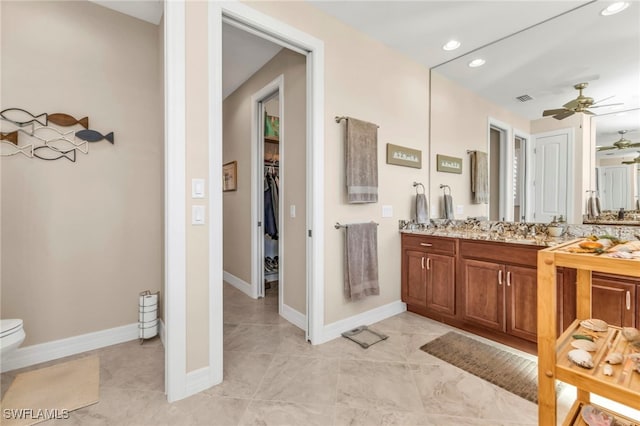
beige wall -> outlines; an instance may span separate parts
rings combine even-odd
[[[191,224],[193,205],[207,205],[210,187],[208,142],[209,138],[208,127],[209,114],[208,109],[208,47],[207,40],[208,10],[206,2],[186,2],[186,173],[185,192],[187,197],[186,208],[186,321],[187,371],[192,371],[209,365],[208,341],[209,337],[209,245],[208,237],[209,224],[195,226]],[[204,178],[206,182],[206,199],[191,199],[191,183],[193,178]]]
[[[432,207],[437,208],[435,217],[442,217],[442,190],[438,185],[445,184],[451,187],[455,213],[455,205],[463,205],[463,214],[454,214],[457,219],[463,219],[469,216],[488,216],[488,204],[472,204],[472,194],[470,190],[470,164],[467,150],[488,151],[488,122],[489,116],[516,129],[528,133],[530,129],[530,121],[492,103],[463,87],[451,81],[434,71],[431,75],[431,167],[432,171],[430,187]],[[436,171],[436,154],[463,158],[462,174],[445,173]]]
[[[280,171],[281,181],[280,194],[283,198],[283,222],[281,228],[279,243],[283,245],[284,253],[281,259],[283,284],[284,303],[304,314],[306,310],[305,257],[306,180],[306,57],[284,48],[224,101],[223,150],[223,162],[238,161],[238,191],[223,193],[224,235],[224,270],[250,283],[251,279],[251,231],[255,229],[251,221],[251,160],[251,96],[257,92],[280,75],[284,75],[284,138],[280,142],[283,155]],[[290,218],[289,205],[296,205],[296,218]]]
[[[398,219],[406,219],[411,216],[411,202],[415,193],[411,183],[417,181],[428,182],[427,166],[429,77],[427,69],[378,42],[326,15],[305,2],[249,2],[250,6],[322,40],[325,48],[325,147],[324,151],[325,219],[325,323],[328,324],[392,302],[400,300],[400,236],[398,232]],[[344,169],[344,128],[333,120],[335,115],[347,115],[380,124],[378,135],[379,178],[379,202],[375,204],[353,205],[346,204]],[[378,229],[380,295],[368,297],[354,304],[343,297],[343,232],[332,228],[335,222],[347,223],[371,220],[381,223]],[[422,150],[424,158],[422,170],[385,164],[387,142]],[[394,210],[392,218],[381,218],[381,205],[392,205]]]
[[[163,138],[158,47],[158,27],[87,2],[10,2],[2,1],[2,93],[0,109],[18,107],[37,113],[65,112],[79,118],[89,115],[91,128],[104,133],[115,132],[115,146],[105,141],[91,144],[88,156],[78,152],[75,164],[66,160],[46,161],[18,156],[1,158],[2,234],[2,318],[22,317],[27,336],[23,346],[36,344],[137,322],[138,293],[148,289],[154,291],[162,288],[163,190]],[[4,130],[9,123],[0,123]]]

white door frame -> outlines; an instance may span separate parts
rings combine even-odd
[[[525,156],[523,181],[524,191],[524,197],[525,209],[521,210],[520,214],[525,216],[525,221],[530,223],[531,219],[528,215],[528,207],[530,203],[530,199],[533,186],[532,168],[531,168],[533,152],[532,146],[533,144],[532,139],[530,134],[516,128],[513,128],[513,140],[515,144],[515,138],[519,138],[525,140],[525,151],[524,149]],[[519,217],[516,221],[520,221]]]
[[[499,208],[499,220],[513,221],[513,197],[508,195],[513,193],[513,174],[510,165],[509,159],[513,158],[513,132],[510,125],[492,117],[488,117],[487,136],[487,142],[489,157],[492,155],[490,151],[490,133],[493,127],[500,132],[500,174],[503,178],[500,179]],[[487,207],[487,217],[490,217],[490,203]],[[489,166],[489,182],[491,178],[491,169]],[[488,200],[491,204],[491,193]]]
[[[264,194],[264,176],[263,172],[264,156],[264,135],[258,131],[264,128],[260,105],[278,91],[279,109],[279,128],[280,142],[278,146],[278,152],[281,165],[283,161],[286,126],[284,111],[284,76],[280,75],[257,92],[253,94],[251,98],[252,112],[251,162],[254,166],[251,171],[251,226],[255,227],[252,233],[251,250],[252,254],[251,263],[251,296],[255,298],[264,296],[264,268],[263,264],[264,232],[264,207],[260,197]],[[283,297],[285,284],[282,272],[284,236],[286,231],[279,226],[278,257],[280,262],[279,269],[278,298],[279,312],[282,312]],[[279,225],[283,225],[283,196],[278,198],[278,208],[279,216],[277,220]],[[286,184],[284,177],[284,170],[281,169],[279,175],[280,180],[279,191],[282,195]],[[261,226],[256,225],[261,222]]]
[[[236,1],[208,2],[209,137],[209,248],[209,366],[188,373],[186,363],[186,195],[185,136],[186,124],[185,71],[185,0],[165,1],[165,267],[165,326],[166,330],[165,365],[165,390],[170,403],[222,382],[223,377],[222,292],[223,273],[222,256],[222,183],[220,178],[222,167],[222,16],[228,16],[276,39],[297,46],[307,52],[307,194],[306,203],[308,231],[307,246],[307,334],[313,344],[320,341],[324,324],[324,67],[324,43],[320,40]]]

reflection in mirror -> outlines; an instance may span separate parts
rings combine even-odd
[[[606,205],[633,208],[638,196],[637,164],[624,164],[628,170],[626,198],[622,197],[616,176],[615,184],[608,173],[599,177],[600,169],[607,166],[600,158],[608,153],[596,156],[596,136],[600,118],[624,110],[640,109],[640,3],[634,1],[624,12],[611,16],[602,16],[600,12],[606,4],[590,1],[577,9],[431,69],[431,85],[430,192],[433,218],[441,212],[442,198],[438,186],[445,183],[451,187],[456,218],[461,219],[471,216],[514,221],[549,222],[562,215],[570,223],[582,223],[590,190],[600,189],[601,197],[609,184]],[[470,189],[470,161],[466,151],[488,152],[490,189],[488,204],[474,204]],[[435,161],[436,154],[463,158],[462,174],[456,175],[437,171]],[[640,135],[631,136],[631,129],[640,129],[640,119],[629,113],[626,124],[617,124],[608,144],[620,139],[619,130],[628,130],[627,139],[640,143]],[[467,63],[476,58],[486,59],[485,66],[470,68]],[[623,161],[631,161],[640,153],[631,148]],[[578,98],[581,89],[584,98]]]

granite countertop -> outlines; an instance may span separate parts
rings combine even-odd
[[[409,234],[435,236],[453,238],[495,242],[504,243],[532,245],[547,247],[558,245],[559,244],[576,238],[574,237],[569,237],[565,235],[560,237],[552,237],[546,236],[538,239],[531,237],[524,238],[522,237],[511,237],[490,235],[488,232],[476,232],[452,230],[428,229],[419,229],[415,230],[403,229],[399,232]]]

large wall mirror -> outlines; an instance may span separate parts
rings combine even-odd
[[[443,217],[443,184],[451,188],[455,218],[484,217],[494,220],[548,222],[561,215],[570,223],[582,223],[590,191],[598,190],[604,209],[634,208],[639,192],[638,174],[640,147],[630,146],[640,142],[640,3],[632,1],[626,10],[612,16],[603,16],[600,12],[612,2],[588,2],[571,11],[433,68],[431,74],[430,198],[433,217]],[[488,175],[485,185],[489,195],[486,205],[471,192],[471,156],[477,152],[487,153]],[[437,171],[437,154],[462,159],[462,174]],[[481,67],[470,67],[469,63],[478,57],[486,61]],[[622,135],[630,143],[603,150],[620,140]],[[575,100],[581,95],[593,99],[593,104]],[[587,106],[586,112],[574,112],[579,105]],[[617,183],[626,182],[624,191]]]

